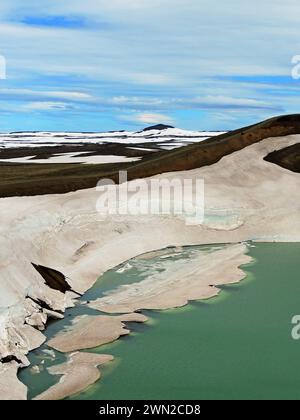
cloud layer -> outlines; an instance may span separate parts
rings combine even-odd
[[[238,0],[219,1],[197,0],[99,0],[66,0],[62,2],[50,0],[13,0],[2,0],[0,7],[0,52],[7,60],[7,80],[0,80],[0,131],[22,129],[24,124],[35,129],[86,129],[95,130],[139,127],[148,121],[141,115],[150,115],[165,119],[185,128],[227,129],[259,120],[275,114],[298,111],[297,96],[300,89],[300,83],[291,78],[292,57],[300,53],[300,31],[298,21],[300,6],[298,1],[265,0],[242,3]],[[32,113],[32,125],[28,120],[28,113]]]

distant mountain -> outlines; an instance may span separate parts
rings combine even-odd
[[[158,124],[153,126],[147,127],[144,129],[143,128],[143,132],[154,130],[162,130],[170,128],[175,128],[175,127],[168,125],[160,124]]]

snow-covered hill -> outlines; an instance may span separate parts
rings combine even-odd
[[[86,143],[95,144],[99,144],[112,143],[134,145],[149,143],[155,143],[158,149],[168,150],[174,148],[183,146],[192,143],[201,141],[214,136],[222,134],[224,132],[194,131],[190,131],[174,128],[168,128],[161,130],[156,129],[138,132],[133,132],[125,131],[80,133],[78,132],[14,132],[6,134],[0,134],[0,148],[36,147],[54,146]]]

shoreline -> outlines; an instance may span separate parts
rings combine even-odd
[[[129,313],[142,310],[164,310],[178,308],[187,305],[189,301],[201,299],[207,299],[216,296],[220,291],[217,285],[235,283],[244,278],[244,273],[239,267],[250,262],[251,258],[247,254],[247,245],[243,244],[226,244],[224,249],[217,250],[205,255],[201,255],[183,264],[180,260],[178,263],[174,262],[172,267],[168,270],[160,274],[151,275],[140,282],[131,284],[115,290],[108,294],[89,303],[88,307],[110,314],[125,313]]]
[[[45,399],[53,399],[57,396],[62,399],[74,395],[80,391],[84,391],[92,382],[87,383],[85,380],[85,372],[82,378],[79,374],[84,356],[89,348],[98,348],[105,344],[111,343],[120,339],[123,335],[130,334],[130,325],[126,327],[125,333],[122,324],[124,322],[147,322],[148,318],[142,314],[133,312],[124,315],[112,316],[101,315],[89,316],[79,316],[74,319],[71,326],[66,330],[57,334],[46,343],[49,347],[64,353],[69,353],[67,362],[62,364],[53,366],[48,369],[49,373],[54,375],[60,373],[64,375],[60,380],[45,391],[33,398],[34,400]],[[198,285],[197,290],[194,290],[194,295],[180,305],[174,306],[170,301],[165,303],[164,307],[155,307],[156,298],[152,296],[154,304],[152,308],[147,307],[139,308],[139,310],[158,310],[163,311],[169,309],[175,309],[188,305],[190,302],[210,299],[220,294],[223,290],[217,286],[239,283],[244,280],[247,275],[241,268],[254,260],[248,255],[248,247],[244,244],[236,244],[230,245],[224,250],[227,255],[227,261],[223,252],[221,257],[214,259],[214,263],[210,270],[202,266],[206,264],[212,255],[210,254],[205,255],[204,261],[201,261],[201,269],[196,275],[201,277],[200,272],[204,273],[210,271],[212,276],[205,276],[205,282],[208,283],[214,278],[218,278],[222,274],[222,282],[215,281],[215,286],[210,285],[204,288]],[[72,360],[72,355],[79,350],[83,350],[81,360]],[[132,283],[128,288],[136,288],[138,283]],[[177,286],[177,295],[181,294],[182,289]],[[224,273],[224,266],[219,264],[221,260],[225,263],[226,269]],[[100,379],[100,375],[93,381],[93,383]],[[173,288],[176,288],[173,278]],[[87,306],[95,307],[92,304]],[[71,363],[71,368],[67,368]],[[216,254],[221,251],[215,251]],[[112,295],[117,294],[115,291]],[[207,292],[211,289],[210,293]]]

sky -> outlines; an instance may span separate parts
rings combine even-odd
[[[277,115],[299,112],[300,70],[297,65],[300,60],[300,0],[253,0],[249,2],[237,0],[0,0],[0,132],[15,131],[79,131],[136,130],[157,123],[164,123],[191,130],[231,130]],[[6,62],[6,78],[1,77]]]

